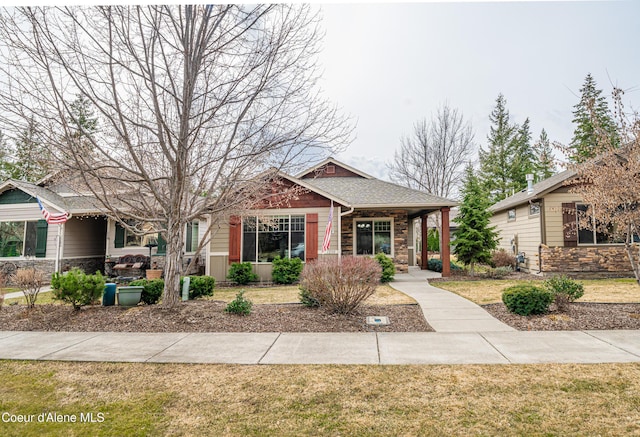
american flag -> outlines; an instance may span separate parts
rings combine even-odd
[[[40,197],[36,197],[38,203],[41,211],[45,219],[48,224],[62,224],[66,222],[68,218],[69,214],[67,212],[57,213],[52,213],[47,210],[43,205],[39,198]]]
[[[331,236],[332,227],[333,213],[333,202],[332,200],[328,218],[328,222],[326,226],[325,232],[322,249],[324,254],[325,253],[329,250],[331,241],[330,242]]]

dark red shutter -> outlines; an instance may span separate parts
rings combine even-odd
[[[229,264],[234,263],[240,262],[241,258],[241,250],[242,228],[242,222],[240,217],[236,216],[231,216],[229,224]]]
[[[306,215],[305,251],[305,259],[307,262],[315,260],[318,258],[318,213],[310,213]]]
[[[575,201],[571,203],[562,203],[563,228],[564,242],[565,247],[577,247],[577,227],[576,208]]]

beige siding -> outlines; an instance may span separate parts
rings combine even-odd
[[[210,251],[208,271],[210,275],[216,278],[217,281],[225,281],[228,273],[229,237],[229,226],[226,224],[221,226],[213,236],[209,247]],[[312,208],[275,209],[254,211],[247,214],[248,215],[254,214],[258,216],[263,215],[305,215],[309,213],[318,213],[318,250],[319,256],[323,256],[322,251],[322,246],[329,213],[329,207],[320,209]],[[340,207],[335,207],[333,218],[333,229],[330,249],[325,256],[331,256],[336,257],[338,253],[338,236]],[[254,267],[254,272],[259,276],[261,281],[271,281],[271,263],[257,263]]]
[[[70,219],[65,225],[65,233],[63,255],[64,258],[68,258],[92,256],[105,256],[105,243],[106,219],[101,218],[86,218],[82,220],[75,218]]]
[[[541,242],[540,214],[534,215],[529,215],[529,204],[516,207],[516,220],[508,221],[508,211],[503,211],[495,215],[491,219],[491,225],[496,226],[496,230],[500,239],[498,247],[504,249],[509,253],[513,253],[512,242],[514,236],[517,243],[516,252],[525,252],[525,264],[520,267],[535,273],[539,270],[539,258],[538,249]]]
[[[574,193],[558,192],[557,192],[546,195],[544,201],[544,206],[546,238],[546,245],[551,247],[556,246],[564,246],[563,225],[562,203],[576,202],[580,202],[580,197]]]

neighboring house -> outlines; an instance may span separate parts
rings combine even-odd
[[[428,214],[441,212],[443,219],[443,237],[446,242],[442,257],[449,258],[449,208],[457,204],[453,200],[445,199],[378,179],[331,158],[295,176],[279,173],[280,181],[300,189],[301,194],[287,202],[287,207],[272,207],[267,203],[242,217],[232,217],[228,226],[224,226],[216,232],[210,245],[207,273],[219,280],[226,279],[230,263],[250,261],[260,278],[267,281],[271,278],[271,262],[276,256],[287,257],[298,257],[305,261],[313,261],[320,258],[335,258],[345,255],[372,255],[381,252],[392,258],[398,271],[406,271],[409,266],[415,265],[414,228],[413,221],[418,218],[425,218],[423,232],[426,236]],[[330,210],[333,203],[332,232],[330,236],[330,249],[323,253],[322,248]]]
[[[491,225],[496,226],[500,239],[499,246],[514,255],[523,254],[524,262],[520,264],[521,269],[531,273],[552,274],[556,273],[579,274],[592,274],[618,276],[632,275],[630,264],[623,244],[613,241],[609,236],[583,226],[579,226],[578,220],[586,220],[577,212],[586,211],[587,205],[583,204],[580,195],[570,192],[571,182],[576,176],[575,171],[567,170],[542,181],[491,206],[492,215]]]

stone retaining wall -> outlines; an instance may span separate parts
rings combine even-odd
[[[570,273],[593,274],[601,274],[619,276],[633,276],[628,256],[624,246],[590,246],[568,247],[549,247],[541,244],[541,269],[543,273]]]

